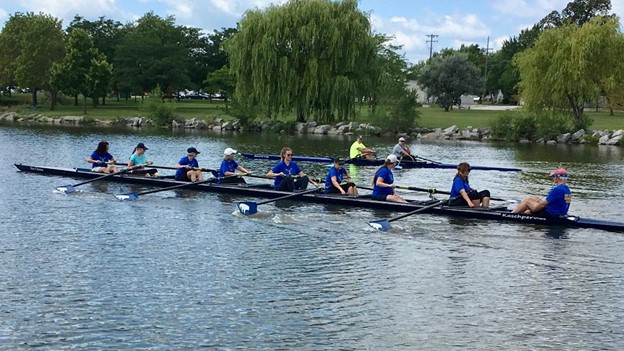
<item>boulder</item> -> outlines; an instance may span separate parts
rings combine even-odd
[[[349,126],[349,130],[352,131],[357,130],[359,126],[360,125],[356,122],[351,122],[347,125]]]
[[[521,144],[528,144],[531,142],[527,139],[523,138],[524,139],[520,139],[519,142]]]
[[[333,128],[329,125],[323,125],[316,127],[313,132],[315,134],[321,134],[325,135]]]
[[[579,141],[585,134],[585,130],[583,129],[581,129],[579,130],[573,134],[572,135],[570,141],[573,142],[579,142]]]
[[[546,141],[546,144],[551,145],[556,145],[557,143],[557,141],[555,140],[550,140]]]
[[[564,133],[566,134],[562,134],[558,136],[557,137],[557,143],[565,144],[566,143],[570,140],[571,136],[571,134],[569,133]]]
[[[452,125],[454,126],[449,127],[445,129],[444,128],[443,135],[446,136],[444,137],[449,136],[449,137],[455,134],[459,131],[459,129],[456,125]]]
[[[611,134],[611,138],[615,138],[615,137],[624,135],[624,130],[620,130],[622,129],[614,131],[612,135]]]
[[[624,135],[620,134],[616,136],[609,139],[606,143],[606,145],[620,145],[620,142]]]
[[[174,119],[171,123],[172,128],[179,128],[181,127],[181,123],[180,123],[175,120]]]
[[[598,143],[600,145],[606,145],[606,144],[610,139],[608,135],[604,135],[599,138]]]
[[[235,129],[234,126],[233,122],[226,122],[221,125],[221,130],[226,130],[230,131]]]
[[[64,116],[66,117],[62,117],[62,122],[68,124],[72,124],[76,125],[82,123],[84,119],[82,116]]]
[[[294,128],[297,133],[305,133],[307,129],[307,127],[306,123],[298,122],[297,121]]]
[[[306,123],[306,126],[310,129],[312,129],[316,127],[317,125],[318,124],[314,121],[310,121]]]
[[[351,130],[349,125],[343,125],[337,128],[339,134],[345,134],[350,132]]]

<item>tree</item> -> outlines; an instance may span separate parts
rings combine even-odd
[[[54,62],[59,60],[63,57],[64,51],[63,33],[60,20],[48,15],[29,13],[24,14],[19,12],[9,17],[0,35],[0,68],[2,75],[9,81],[15,81],[20,87],[29,88],[32,94],[32,105],[37,106],[37,93],[41,88],[46,88],[49,81],[49,71]]]
[[[237,78],[236,95],[241,104],[258,105],[267,110],[268,114],[286,113],[294,109],[298,121],[304,121],[312,115],[324,122],[331,122],[336,119],[345,120],[354,115],[354,100],[361,92],[361,84],[365,80],[375,55],[376,45],[367,15],[358,9],[356,0],[293,0],[281,6],[270,6],[263,10],[257,9],[246,12],[238,27],[238,32],[227,41],[225,47],[230,59],[230,65]]]
[[[106,60],[104,54],[100,53],[98,49],[94,47],[92,39],[87,32],[81,29],[74,29],[68,37],[67,48],[67,53],[63,60],[54,66],[53,73],[50,81],[54,91],[61,90],[74,94],[82,93],[83,97],[83,112],[87,114],[87,97],[92,96],[94,99],[105,94],[107,86],[112,74],[112,67]]]
[[[440,57],[432,58],[431,63],[424,67],[421,72],[420,81],[422,85],[426,87],[427,93],[431,96],[437,96],[437,103],[448,112],[456,99],[460,98],[462,94],[478,94],[482,86],[482,78],[480,70],[471,62],[466,54],[456,54],[448,57]]]
[[[121,42],[126,32],[122,23],[100,16],[97,21],[89,21],[80,16],[76,15],[68,27],[66,32],[69,34],[76,29],[81,29],[87,32],[92,39],[94,47],[98,49],[98,51],[106,56],[106,62],[111,63],[115,61],[115,50],[118,43]],[[117,81],[109,78],[110,86],[114,91],[118,90]],[[102,97],[102,103],[105,104],[106,94],[97,94]],[[94,98],[94,105],[96,105],[98,100]]]
[[[129,24],[126,29],[127,33],[116,48],[114,64],[115,70],[115,78],[119,83],[119,87],[128,93],[132,90],[137,90],[141,93],[151,91],[159,85],[164,92],[176,91],[187,87],[191,84],[188,72],[193,63],[190,55],[189,40],[189,32],[198,32],[181,26],[176,26],[174,17],[170,16],[164,19],[150,12],[139,19],[136,24]]]
[[[619,23],[615,20],[601,17],[590,20],[581,27],[572,23],[556,28],[546,30],[540,36],[534,46],[515,56],[514,61],[520,72],[520,88],[527,107],[532,110],[552,109],[566,111],[570,111],[577,125],[581,123],[585,103],[595,100],[606,86],[609,77],[615,77],[622,64],[622,35],[619,31]]]
[[[236,80],[235,76],[231,72],[229,66],[222,66],[219,70],[209,73],[207,78],[203,83],[208,87],[207,91],[212,94],[219,93],[224,100],[225,104],[225,113],[228,114],[228,101],[229,97],[234,95],[235,88],[236,84]]]

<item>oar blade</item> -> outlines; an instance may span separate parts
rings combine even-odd
[[[68,194],[72,193],[76,191],[73,185],[63,185],[65,186],[60,186],[56,187],[56,190],[63,193]]]
[[[371,227],[379,231],[384,232],[390,230],[392,227],[390,223],[387,219],[381,219],[383,220],[379,220],[369,221],[368,223]]]
[[[134,193],[120,194],[116,194],[114,195],[118,200],[123,201],[133,201],[138,199],[139,197],[137,193],[133,192]]]
[[[257,211],[257,203],[255,202],[239,202],[237,205],[238,208],[240,213],[244,215],[253,215],[258,212]]]

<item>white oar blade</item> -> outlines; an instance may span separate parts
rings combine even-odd
[[[71,185],[66,185],[62,186],[56,187],[56,191],[57,189],[59,192],[63,192],[63,193],[67,194],[75,192],[75,188]]]
[[[126,194],[115,194],[115,196],[118,200],[125,201],[130,201],[137,200],[138,198],[138,194],[136,193],[130,193]]]
[[[390,223],[387,219],[382,219],[384,220],[380,220],[370,221],[368,222],[369,226],[379,231],[384,232],[390,230],[392,227]]]
[[[244,215],[252,215],[256,213],[257,213],[257,203],[253,202],[241,202],[237,204],[240,213]]]

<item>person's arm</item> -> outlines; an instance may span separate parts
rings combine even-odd
[[[346,193],[342,188],[338,182],[336,176],[332,176],[331,179],[331,181],[334,187],[335,187],[339,190],[342,195],[345,195]]]
[[[237,170],[238,170],[244,173],[249,175],[253,173],[252,171],[248,170],[242,166],[240,164],[237,168]]]
[[[475,206],[471,199],[469,198],[468,194],[465,189],[461,189],[460,191],[460,195],[466,202],[470,208],[473,208]]]
[[[267,176],[272,177],[284,177],[285,175],[279,166],[281,165],[279,163],[271,169],[267,174]]]
[[[188,162],[188,159],[184,159],[184,158],[177,163],[175,167],[178,168],[190,168],[190,166]]]

